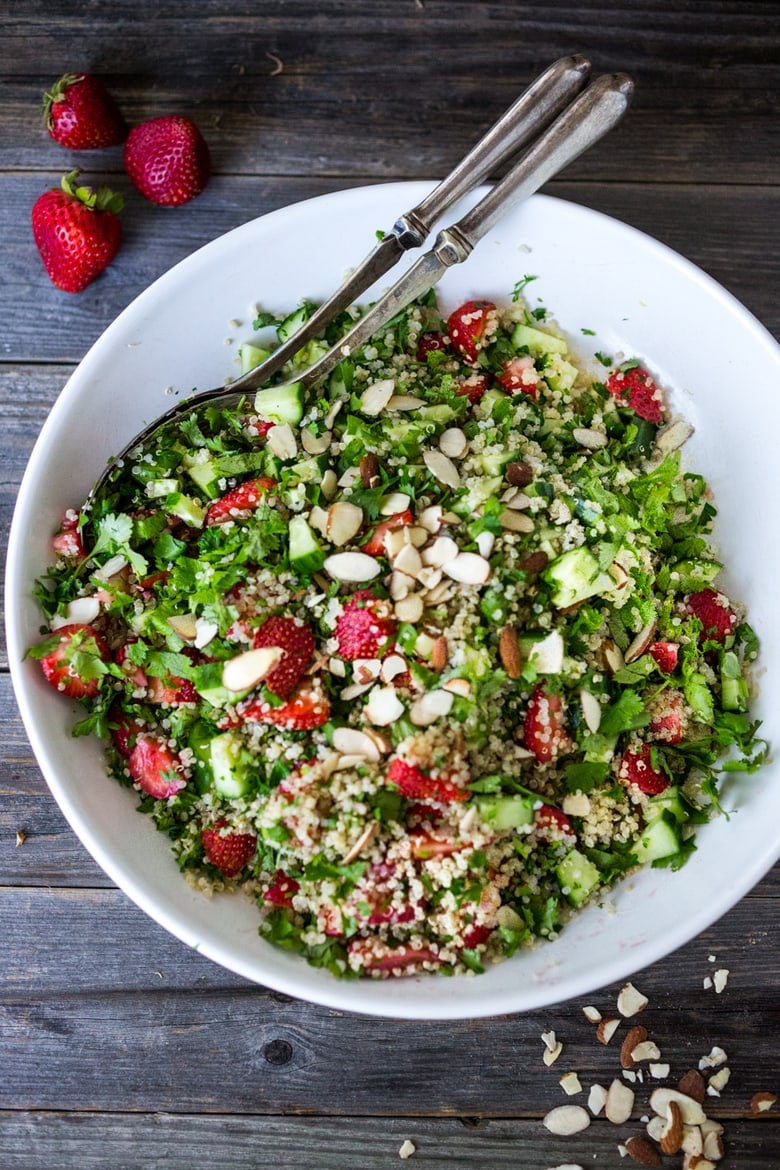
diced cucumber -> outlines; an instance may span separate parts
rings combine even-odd
[[[250,693],[250,689],[240,692],[232,691],[223,686],[222,681],[223,662],[213,662],[197,667],[192,681],[196,691],[206,702],[216,707],[222,707],[239,701]]]
[[[721,694],[721,702],[724,709],[730,711],[743,712],[747,710],[749,696],[748,685],[743,675],[737,654],[733,650],[722,651],[720,666]]]
[[[492,448],[479,454],[479,459],[483,472],[489,476],[503,476],[504,470],[507,464],[517,457],[510,451],[504,449],[496,450]]]
[[[496,418],[495,412],[500,413],[502,409],[508,409],[510,405],[510,396],[496,388],[489,388],[476,405],[474,413],[483,418]]]
[[[199,720],[191,727],[188,737],[188,744],[192,751],[193,755],[191,766],[192,775],[200,792],[206,792],[213,784],[213,774],[211,766],[211,743],[215,734],[214,728],[203,720]]]
[[[244,342],[239,349],[239,356],[241,363],[241,371],[243,375],[259,365],[270,356],[271,351],[260,347],[252,343]]]
[[[601,876],[595,865],[580,851],[573,849],[566,854],[556,868],[556,876],[569,902],[576,907],[582,904],[601,883]]]
[[[672,855],[679,852],[682,843],[680,831],[673,814],[664,813],[645,827],[634,843],[632,850],[641,864]]]
[[[507,796],[483,797],[477,801],[477,807],[480,817],[494,828],[498,830],[514,828],[532,824],[534,820],[534,808],[535,798],[519,795]]]
[[[545,569],[544,576],[555,588],[551,601],[558,608],[564,609],[599,593],[613,588],[614,583],[609,574],[601,571],[594,555],[587,547],[581,546],[564,553]]]
[[[445,402],[421,407],[414,413],[413,417],[427,422],[432,422],[438,424],[442,424],[450,422],[459,417],[458,411]]]
[[[684,592],[698,591],[710,585],[723,567],[721,562],[690,558],[692,559],[682,560],[670,566],[670,576],[676,590]]]
[[[308,319],[311,316],[314,306],[308,302],[304,302],[299,308],[285,318],[277,327],[277,335],[280,343],[284,343],[297,332]]]
[[[489,499],[498,493],[505,484],[502,476],[485,476],[476,477],[469,481],[467,492],[453,501],[452,510],[462,518],[470,520],[474,518],[475,514],[479,514],[483,504]]]
[[[679,786],[671,785],[662,792],[650,798],[647,805],[647,821],[651,822],[659,818],[665,813],[670,813],[678,824],[687,822],[690,816],[686,801]]]
[[[145,488],[146,495],[150,498],[160,498],[171,495],[179,491],[180,485],[179,480],[172,478],[161,478],[148,481]]]
[[[293,482],[306,483],[321,483],[324,471],[327,465],[325,456],[313,456],[292,465],[289,469]]]
[[[228,731],[212,738],[210,748],[210,762],[215,790],[224,796],[232,799],[246,795],[251,785],[247,762],[243,754],[241,737],[234,731]]]
[[[568,346],[565,340],[549,333],[523,324],[516,324],[512,336],[512,342],[516,349],[527,347],[530,353],[534,355],[553,354],[566,355],[568,351]]]
[[[196,528],[202,527],[205,519],[207,508],[194,499],[182,493],[176,493],[167,500],[165,510],[177,516],[190,526]]]
[[[304,575],[309,575],[321,569],[324,563],[326,554],[320,542],[305,518],[300,515],[295,515],[290,519],[289,530],[289,555],[291,568],[298,573]]]
[[[218,483],[220,475],[214,463],[210,460],[206,462],[195,463],[187,468],[187,473],[199,490],[210,499],[216,498],[220,493]]]
[[[552,390],[566,392],[574,385],[578,372],[576,366],[564,359],[560,353],[551,353],[542,372],[543,376]]]
[[[258,391],[255,397],[255,409],[263,419],[280,424],[288,423],[292,426],[299,424],[303,416],[304,406],[302,385],[296,382],[280,386],[271,387]]]

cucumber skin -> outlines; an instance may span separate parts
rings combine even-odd
[[[591,861],[576,849],[572,849],[565,856],[556,868],[556,875],[561,887],[568,890],[567,899],[573,906],[578,906],[585,902],[593,891],[598,888],[602,880],[599,871]]]

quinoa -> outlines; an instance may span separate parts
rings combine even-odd
[[[389,978],[418,973],[473,973],[559,932],[575,911],[643,862],[678,868],[694,850],[694,828],[720,809],[717,784],[725,751],[734,767],[757,768],[765,751],[750,717],[750,669],[758,644],[741,608],[713,584],[720,569],[710,537],[715,510],[707,484],[664,445],[671,412],[662,387],[636,358],[594,378],[540,311],[470,301],[444,321],[431,295],[414,304],[310,393],[269,387],[245,406],[182,420],[115,473],[90,510],[67,509],[54,545],[58,560],[36,591],[52,633],[31,651],[53,684],[87,708],[73,732],[104,738],[110,775],[139,794],[139,808],[167,835],[186,880],[197,890],[241,892],[257,902],[261,934],[339,976]],[[279,376],[287,387],[318,352],[312,341]],[[232,690],[227,664],[243,678],[270,645],[264,672]],[[378,413],[368,408],[373,385],[392,381],[392,397]],[[283,459],[268,430],[283,426],[292,450]],[[361,459],[375,454],[377,483],[363,478]]]

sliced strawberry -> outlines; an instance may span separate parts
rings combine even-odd
[[[535,811],[535,825],[538,835],[547,839],[557,839],[563,836],[573,836],[574,832],[571,822],[563,811],[548,804],[543,804]]]
[[[411,856],[418,860],[426,860],[436,857],[447,856],[461,851],[465,846],[459,839],[426,833],[410,833],[409,838],[411,845]]]
[[[497,321],[495,304],[485,301],[467,301],[450,314],[447,323],[447,328],[451,343],[468,363],[474,363],[494,329]]]
[[[141,789],[156,799],[164,799],[173,795],[186,786],[186,779],[182,774],[182,765],[178,756],[163,739],[156,735],[143,733],[137,736],[135,745],[129,754],[127,767],[132,778]]]
[[[423,947],[416,949],[406,945],[391,948],[379,938],[357,939],[351,940],[348,947],[350,955],[360,960],[355,965],[367,974],[375,972],[389,972],[401,969],[408,973],[425,963],[440,965],[439,957],[429,948]]]
[[[269,491],[276,486],[273,480],[262,477],[257,477],[239,484],[209,506],[206,516],[206,525],[210,526],[231,521],[248,519],[257,508]]]
[[[391,763],[387,773],[387,779],[396,786],[403,796],[414,801],[432,801],[443,803],[454,801],[462,802],[468,799],[469,795],[468,791],[444,777],[432,777],[417,767],[399,758],[395,758]]]
[[[385,540],[388,533],[402,527],[413,524],[414,519],[410,510],[406,509],[377,524],[371,535],[361,546],[363,552],[374,557],[386,555]]]
[[[308,730],[321,726],[327,722],[330,716],[330,704],[325,694],[303,683],[286,703],[279,707],[272,707],[260,698],[253,699],[240,711],[240,720],[244,722],[253,722],[268,723],[290,730]]]
[[[211,827],[204,829],[201,834],[201,840],[207,860],[229,878],[236,876],[249,862],[254,857],[257,846],[257,836],[249,833],[223,833],[229,822],[221,818]]]
[[[66,513],[62,520],[60,529],[52,539],[52,546],[54,551],[58,556],[81,560],[86,555],[81,533],[78,527],[78,516],[74,513]]]
[[[538,683],[531,695],[523,727],[523,742],[525,747],[533,753],[538,762],[547,763],[566,750],[569,741],[564,728],[563,702],[560,696],[546,693],[543,683]]]
[[[119,666],[123,673],[130,681],[135,689],[146,688],[148,684],[148,679],[144,670],[139,666],[133,664],[129,656],[129,647],[139,640],[133,636],[124,644],[115,650],[113,656],[114,663]]]
[[[477,947],[486,943],[492,933],[492,928],[484,924],[472,924],[467,930],[463,937],[463,944],[465,948],[472,949]]]
[[[664,408],[662,392],[646,369],[640,366],[636,366],[624,371],[616,370],[611,373],[606,382],[606,387],[620,405],[631,409],[642,419],[657,424],[664,421]]]
[[[737,624],[737,617],[731,609],[729,601],[725,595],[709,587],[689,595],[686,600],[687,611],[700,620],[703,627],[700,638],[701,642],[710,640],[722,643],[732,635]]]
[[[467,396],[472,405],[479,402],[490,387],[491,378],[488,374],[474,373],[468,377],[461,380],[455,393],[460,396]]]
[[[427,332],[420,335],[417,346],[416,353],[416,359],[420,362],[425,362],[427,353],[447,349],[447,342],[444,334],[437,332]]]
[[[374,658],[386,652],[393,643],[397,630],[397,622],[392,615],[392,607],[388,602],[375,596],[371,590],[359,590],[345,604],[335,623],[335,636],[338,642],[338,654],[345,659]]]
[[[74,699],[93,698],[97,695],[103,671],[102,666],[109,657],[108,647],[101,635],[93,626],[82,623],[72,623],[60,627],[54,635],[58,640],[57,644],[40,659],[41,668],[48,682],[60,692]]]
[[[397,876],[397,868],[394,863],[380,862],[372,866],[355,889],[351,901],[355,904],[352,912],[357,919],[370,925],[399,924],[415,920],[415,908],[409,901],[398,897],[399,886]]]
[[[651,644],[648,651],[655,661],[661,671],[668,674],[674,673],[678,666],[679,652],[679,646],[677,643],[665,641],[658,641]]]
[[[138,735],[146,731],[146,724],[120,711],[111,712],[111,737],[115,747],[125,758],[129,757],[136,744]]]
[[[169,676],[165,678],[149,677],[147,683],[146,702],[175,706],[187,703],[196,703],[198,699],[198,694],[191,681],[177,676]]]
[[[686,738],[688,733],[689,717],[684,696],[678,689],[666,689],[650,703],[651,721],[649,727],[653,738],[666,743],[677,744]]]
[[[299,883],[280,869],[276,873],[273,883],[268,886],[262,896],[264,901],[277,907],[292,908],[292,898],[300,889]]]
[[[279,665],[265,677],[265,685],[272,693],[282,698],[289,698],[303,676],[313,656],[316,644],[314,636],[309,626],[299,619],[287,616],[272,616],[264,621],[255,633],[253,643],[255,648],[274,647],[284,650],[284,656]]]
[[[649,795],[655,795],[665,790],[670,783],[664,772],[653,766],[652,759],[652,750],[650,744],[642,744],[638,749],[630,748],[623,753],[618,773],[619,780],[626,785],[634,785],[641,791]]]
[[[506,362],[497,378],[498,382],[510,393],[523,392],[536,401],[538,394],[539,375],[536,370],[533,358],[529,354],[513,358]]]

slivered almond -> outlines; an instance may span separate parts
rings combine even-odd
[[[519,678],[522,671],[522,659],[517,632],[514,626],[507,625],[503,627],[499,635],[499,656],[509,678],[514,679]]]
[[[618,1010],[623,1017],[629,1018],[642,1011],[647,1005],[649,1001],[633,984],[629,982],[621,989],[617,999],[617,1006]]]
[[[290,425],[286,423],[272,426],[266,436],[266,444],[273,454],[282,461],[294,459],[299,451],[295,435]]]
[[[426,450],[423,454],[423,460],[426,466],[433,476],[443,485],[454,489],[460,486],[461,480],[457,469],[451,459],[438,450]]]
[[[440,688],[423,695],[412,704],[409,713],[409,719],[414,726],[423,727],[428,726],[448,714],[454,701],[454,695]]]
[[[563,1105],[550,1110],[543,1120],[543,1124],[548,1131],[557,1136],[570,1136],[586,1129],[590,1124],[591,1119],[588,1113],[582,1106],[574,1105]]]
[[[553,629],[545,638],[531,646],[528,652],[529,663],[540,673],[558,674],[562,670],[565,650],[563,638],[559,631]]]
[[[683,1122],[682,1115],[679,1105],[676,1101],[669,1101],[666,1112],[666,1120],[660,1133],[659,1140],[662,1151],[667,1154],[675,1154],[680,1150],[683,1138]]]
[[[591,808],[590,798],[585,794],[581,792],[575,792],[565,796],[562,803],[562,810],[567,816],[586,817],[590,814]]]
[[[649,1072],[652,1077],[658,1080],[666,1079],[669,1075],[670,1071],[670,1065],[666,1062],[661,1063],[651,1063],[649,1067]]]
[[[326,535],[329,540],[338,547],[348,543],[354,538],[361,529],[363,521],[363,512],[361,508],[347,501],[339,501],[332,504],[328,511],[326,526]]]
[[[342,754],[354,755],[372,761],[379,761],[380,753],[375,741],[365,733],[355,728],[343,726],[335,729],[333,735],[333,746],[336,751]]]
[[[596,1034],[598,1041],[605,1045],[609,1044],[612,1037],[620,1024],[620,1018],[602,1018],[598,1023]]]
[[[301,430],[301,445],[306,453],[315,456],[323,453],[328,450],[332,439],[332,435],[328,430],[319,435],[315,435],[308,427]]]
[[[543,1062],[547,1068],[552,1066],[562,1053],[563,1049],[562,1043],[559,1040],[552,1049],[545,1048],[543,1055]]]
[[[705,1157],[715,1162],[719,1161],[723,1158],[725,1151],[724,1144],[721,1135],[714,1130],[703,1135],[703,1153]]]
[[[438,673],[442,671],[447,665],[449,658],[449,649],[447,639],[442,635],[434,640],[431,651],[431,663],[432,669]]]
[[[265,678],[279,663],[286,653],[279,647],[270,646],[249,650],[226,661],[222,670],[222,685],[227,689],[236,693],[250,689]]]
[[[608,1088],[604,1114],[610,1122],[617,1125],[624,1124],[630,1117],[634,1102],[634,1092],[622,1080],[614,1079]]]
[[[410,498],[408,494],[400,492],[394,492],[382,498],[379,509],[380,514],[384,516],[392,516],[404,511],[409,508]]]
[[[552,1051],[555,1047],[557,1043],[557,1038],[554,1030],[549,1030],[541,1033],[541,1038],[543,1043],[548,1051]]]
[[[607,437],[603,432],[588,428],[577,427],[572,430],[572,436],[576,442],[587,449],[596,450],[606,446],[608,441]]]
[[[467,698],[471,695],[472,689],[471,683],[467,679],[456,677],[447,680],[442,685],[443,689],[449,691],[459,697]]]
[[[67,624],[89,624],[97,618],[100,612],[100,602],[96,596],[76,598],[69,602],[64,616],[56,615],[51,624],[51,629],[55,630]]]
[[[392,562],[394,571],[403,572],[414,579],[423,567],[420,553],[413,545],[408,544],[403,546],[399,552],[395,555]]]
[[[441,569],[428,566],[424,566],[417,575],[416,579],[424,589],[429,590],[434,588],[441,582],[443,574]]]
[[[625,1149],[634,1162],[640,1165],[650,1167],[660,1167],[663,1163],[662,1158],[658,1150],[645,1135],[634,1135],[625,1141]]]
[[[327,533],[328,517],[328,510],[324,509],[318,505],[314,505],[311,510],[308,517],[309,524],[323,535]]]
[[[421,555],[425,565],[440,568],[448,562],[453,560],[458,556],[459,548],[456,542],[450,536],[441,536],[424,548]]]
[[[328,468],[323,475],[320,487],[324,498],[329,501],[336,493],[338,485],[336,473],[333,469]]]
[[[369,488],[376,487],[380,482],[380,467],[377,455],[373,452],[367,452],[360,458],[359,468],[361,479],[364,487]],[[404,509],[397,509],[401,511]]]
[[[171,615],[167,620],[169,625],[177,635],[186,641],[195,641],[198,632],[197,625],[197,620],[194,614],[182,614],[180,615]]]
[[[635,1047],[631,1053],[631,1057],[635,1064],[660,1058],[661,1053],[657,1045],[652,1040],[646,1040],[641,1042]]]
[[[338,486],[345,488],[352,488],[356,485],[360,478],[359,468],[355,465],[346,469],[342,474],[338,480]]]
[[[608,641],[603,644],[603,655],[606,663],[610,670],[615,673],[622,669],[625,664],[623,654],[619,647],[613,642]]]
[[[467,552],[462,552],[451,561],[442,566],[443,572],[452,579],[462,584],[475,586],[486,583],[490,579],[491,569],[489,562],[478,554]]]
[[[381,572],[380,566],[376,559],[364,553],[356,552],[342,552],[326,558],[323,567],[325,571],[331,578],[347,584],[360,583],[372,579]]]
[[[662,1117],[666,1116],[669,1103],[673,1101],[677,1103],[681,1111],[683,1123],[687,1125],[699,1125],[707,1118],[699,1103],[692,1098],[674,1089],[660,1087],[653,1090],[649,1100],[651,1108]]]
[[[533,519],[521,511],[516,511],[510,508],[506,508],[498,516],[500,526],[508,531],[526,534],[532,532],[535,526]]]
[[[417,593],[411,593],[395,602],[395,615],[398,620],[403,622],[416,623],[422,618],[424,610],[424,605],[422,597]]]
[[[477,535],[476,542],[480,555],[486,559],[489,558],[493,550],[495,542],[495,537],[493,533],[487,531],[483,531]]]
[[[504,501],[510,510],[525,510],[531,506],[532,501],[530,497],[519,489],[510,489],[510,493]]]
[[[381,674],[382,680],[387,683],[391,682],[395,678],[406,671],[407,665],[403,657],[397,654],[392,654],[382,660]]]
[[[420,549],[428,542],[430,535],[427,530],[421,526],[415,525],[410,525],[405,528],[409,538],[409,541],[415,548]]]
[[[649,1137],[654,1141],[659,1142],[661,1134],[664,1130],[666,1124],[666,1120],[658,1116],[654,1116],[647,1121],[646,1127],[646,1131]]]
[[[442,523],[443,509],[438,505],[433,505],[424,509],[417,518],[417,522],[431,534],[435,534],[440,530]]]
[[[404,714],[405,707],[398,698],[394,687],[390,685],[381,687],[375,686],[371,691],[367,702],[364,708],[364,714],[369,721],[376,726],[388,726],[393,723]]]
[[[384,379],[373,383],[364,390],[360,399],[360,411],[370,416],[376,416],[384,410],[394,393],[395,384],[392,379]]]
[[[459,427],[453,427],[445,430],[439,437],[439,449],[448,457],[454,459],[461,458],[466,452],[468,448],[468,441],[464,432]]]
[[[600,725],[602,714],[602,708],[598,699],[589,691],[582,689],[580,692],[580,703],[583,715],[586,725],[591,732],[595,734],[597,732]]]
[[[683,1125],[683,1134],[680,1148],[688,1155],[699,1156],[703,1155],[703,1136],[701,1130],[698,1125]]]
[[[582,1092],[582,1085],[576,1072],[570,1071],[562,1076],[559,1081],[561,1087],[568,1097]]]
[[[721,1090],[725,1087],[729,1080],[731,1075],[729,1067],[723,1067],[716,1073],[710,1077],[707,1087],[707,1093],[710,1095],[719,1095]]]
[[[700,1072],[695,1069],[689,1069],[678,1082],[677,1089],[682,1094],[691,1098],[696,1102],[700,1104],[704,1102],[706,1094],[706,1083]]]
[[[393,601],[399,601],[407,596],[411,590],[415,589],[415,583],[414,578],[405,573],[397,571],[393,571],[390,575],[389,584],[389,593]]]
[[[425,405],[425,400],[413,395],[393,395],[387,403],[387,411],[410,411],[418,409]]]
[[[629,645],[624,654],[624,662],[629,663],[644,654],[652,642],[657,626],[657,621],[654,616],[640,631]]]
[[[588,1099],[588,1108],[594,1116],[599,1116],[603,1110],[605,1106],[607,1098],[607,1090],[601,1085],[597,1083],[590,1088]]]
[[[759,1091],[752,1096],[749,1107],[752,1115],[757,1116],[772,1110],[778,1099],[776,1095],[770,1092],[764,1091]]]
[[[620,1052],[620,1064],[623,1069],[630,1069],[634,1067],[633,1051],[636,1046],[647,1039],[647,1029],[640,1025],[636,1025],[629,1029],[624,1038]]]
[[[655,449],[660,455],[665,455],[681,447],[693,433],[694,428],[686,421],[682,419],[676,419],[658,433],[655,442]]]
[[[373,838],[378,830],[378,822],[373,820],[365,829],[353,844],[345,856],[341,860],[341,865],[347,865],[356,859]]]
[[[582,1010],[585,1017],[590,1023],[595,1024],[599,1023],[602,1018],[600,1011],[595,1006],[587,1005]]]

